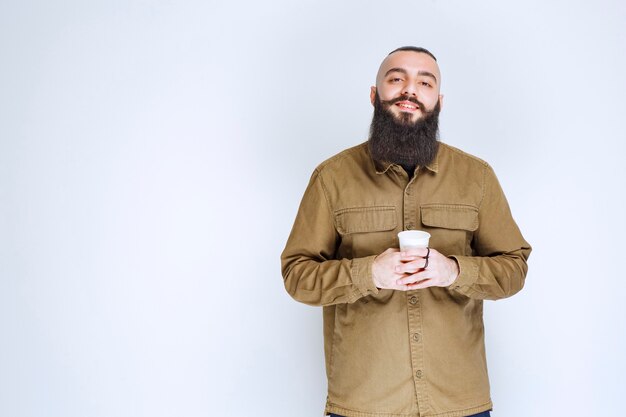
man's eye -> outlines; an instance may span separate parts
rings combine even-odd
[[[423,81],[422,83],[421,81],[421,85],[428,87],[431,87],[431,84],[427,82]]]
[[[402,79],[400,78],[395,77],[397,78],[393,78],[389,81],[394,82],[398,82],[402,81]]]

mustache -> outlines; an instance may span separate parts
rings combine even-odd
[[[403,95],[403,96],[388,100],[380,100],[381,104],[385,107],[388,107],[398,102],[403,101],[409,101],[415,104],[419,107],[420,111],[425,112],[425,105],[416,98],[415,97],[411,97],[407,95]]]

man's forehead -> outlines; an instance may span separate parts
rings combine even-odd
[[[428,72],[434,74],[439,84],[440,80],[440,72],[437,62],[429,55],[425,53],[412,51],[397,51],[386,57],[381,64],[377,76],[377,84],[385,77],[386,73],[393,69],[402,69],[410,73],[416,74],[420,72]]]

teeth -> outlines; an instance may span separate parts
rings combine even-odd
[[[410,109],[414,109],[417,107],[409,105],[405,104],[399,104],[399,106]]]

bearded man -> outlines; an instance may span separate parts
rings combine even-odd
[[[325,353],[328,388],[325,415],[350,417],[489,416],[492,409],[484,345],[483,300],[506,298],[523,288],[531,248],[520,233],[492,168],[485,162],[438,140],[438,117],[443,97],[440,93],[441,76],[435,57],[424,48],[404,47],[391,52],[382,63],[370,96],[375,109],[368,141],[330,158],[315,169],[304,195],[297,216],[281,258],[285,288],[294,299],[310,305],[323,306]],[[399,251],[397,233],[415,228],[431,233],[429,248]]]

